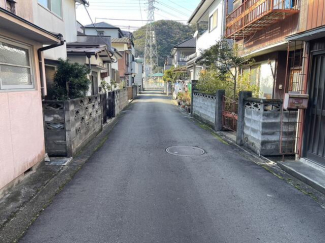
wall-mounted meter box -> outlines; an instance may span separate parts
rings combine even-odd
[[[292,110],[303,109],[307,109],[309,96],[308,94],[290,93],[286,93],[285,96],[283,104],[283,108],[286,110]]]

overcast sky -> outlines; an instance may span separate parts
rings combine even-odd
[[[124,30],[128,30],[133,31],[146,24],[147,14],[148,0],[89,0],[90,6],[87,8],[94,22],[106,22],[119,27]],[[201,0],[156,0],[155,7],[156,7],[155,14],[155,20],[176,20],[186,24],[190,16]],[[86,11],[82,5],[77,6],[77,20],[84,25],[90,24],[91,22]]]

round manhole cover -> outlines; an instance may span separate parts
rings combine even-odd
[[[202,149],[197,147],[187,146],[172,146],[167,148],[166,151],[167,152],[170,154],[178,156],[199,156],[204,154],[206,152]]]

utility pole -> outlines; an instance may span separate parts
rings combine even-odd
[[[153,23],[155,20],[154,13],[156,8],[155,8],[154,4],[156,0],[148,0],[148,12],[147,21],[148,19],[146,30],[145,50],[144,57],[144,75],[145,73],[144,82],[145,86],[148,86],[148,83],[149,79],[153,73],[158,64],[157,43],[155,31]]]

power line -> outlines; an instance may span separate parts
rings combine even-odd
[[[190,10],[174,2],[175,1],[167,0],[170,2],[188,11],[192,13],[193,11],[194,10]]]
[[[179,10],[174,10],[174,8],[173,7],[169,5],[164,3],[158,2],[158,4],[159,4],[168,8],[168,9],[173,11],[178,14],[183,14],[181,15],[187,16],[188,14],[183,12]]]
[[[147,19],[143,20],[144,19],[121,19],[107,18],[103,18],[97,17],[94,19],[104,19],[108,20],[121,21],[148,21]],[[186,20],[173,20],[176,21],[188,21]]]

